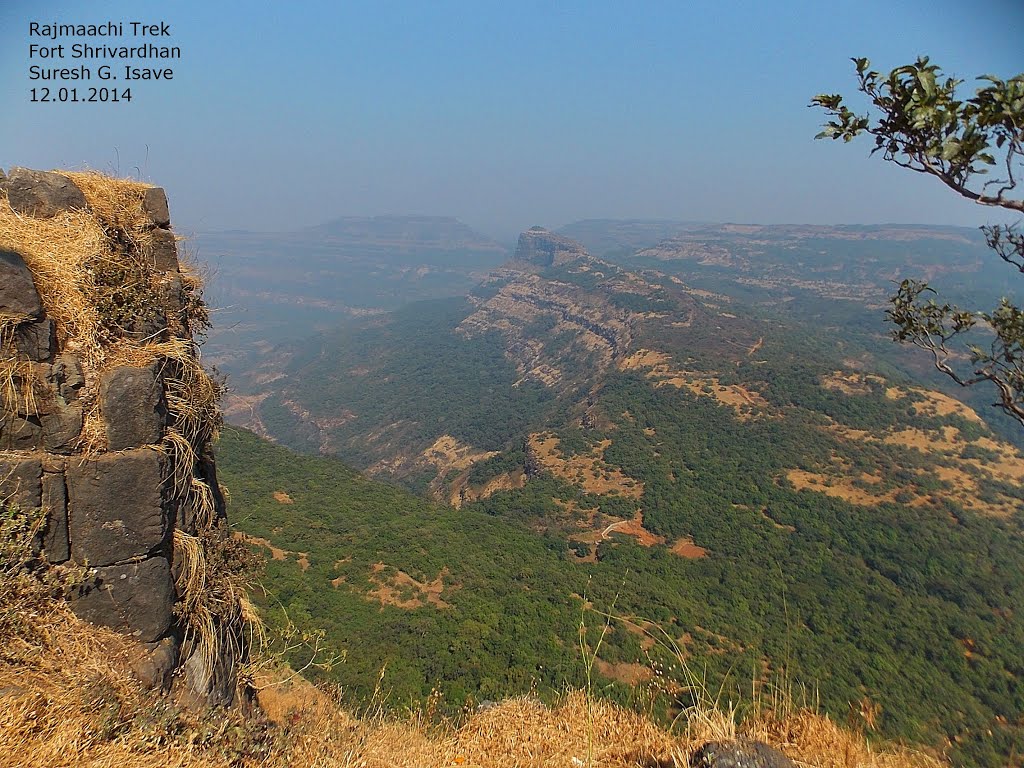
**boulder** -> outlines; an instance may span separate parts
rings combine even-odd
[[[99,391],[101,412],[106,426],[109,450],[118,451],[158,443],[163,437],[168,415],[162,380],[158,365],[155,363],[145,368],[119,367],[107,371],[101,379]]]
[[[133,636],[143,643],[152,643],[161,639],[171,626],[175,592],[168,560],[160,555],[136,562],[91,569],[87,578],[70,596],[72,610],[81,618]]]
[[[31,272],[20,255],[11,251],[0,249],[0,316],[4,316],[23,319],[40,317],[42,313],[42,305],[33,281]]]
[[[0,181],[0,189],[6,191],[11,207],[16,211],[38,218],[50,218],[63,211],[87,208],[87,202],[81,190],[67,177],[57,173],[31,170],[17,167],[10,170],[5,180]]]
[[[67,494],[64,475],[60,473],[43,473],[42,478],[41,504],[46,513],[46,526],[44,530],[42,542],[46,560],[52,564],[62,563],[70,559],[70,547],[68,529],[67,502]]]
[[[150,187],[145,191],[142,202],[143,206],[143,210],[157,228],[169,228],[170,222],[168,203],[164,189],[157,187]]]
[[[144,448],[121,453],[107,453],[96,458],[70,462],[67,473],[69,521],[72,557],[77,563],[92,566],[110,565],[150,554],[163,547],[171,533],[172,507],[167,490],[167,460],[163,454],[154,449]]]
[[[36,362],[42,362],[49,361],[55,353],[57,348],[56,325],[52,320],[45,319],[39,321],[20,324],[15,331],[14,338],[17,351]]]
[[[692,768],[796,768],[795,764],[782,752],[762,742],[750,740],[708,742],[694,752],[689,763]]]

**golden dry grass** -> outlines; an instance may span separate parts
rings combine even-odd
[[[518,697],[470,714],[459,722],[428,722],[426,715],[387,716],[379,704],[359,717],[289,670],[270,666],[255,679],[261,711],[246,721],[238,712],[192,714],[178,710],[167,697],[141,691],[130,670],[138,651],[128,638],[78,621],[63,605],[50,601],[36,605],[26,618],[34,631],[0,638],[0,764],[32,768],[136,768],[221,768],[307,766],[321,768],[434,768],[446,766],[475,766],[501,768],[684,766],[693,750],[708,740],[736,735],[763,739],[804,764],[828,768],[938,768],[940,761],[914,750],[882,745],[871,746],[863,736],[838,726],[821,715],[772,703],[770,707],[738,722],[733,711],[710,706],[687,711],[671,733],[642,715],[574,690],[549,706],[532,697]]]
[[[627,476],[617,467],[607,464],[604,460],[604,453],[613,442],[608,439],[598,442],[587,455],[563,455],[560,449],[560,439],[551,433],[536,433],[530,435],[528,439],[529,447],[537,461],[551,473],[581,488],[588,493],[600,495],[607,494],[639,499],[643,495],[644,484]]]

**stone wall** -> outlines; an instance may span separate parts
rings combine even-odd
[[[169,346],[195,354],[189,311],[197,304],[182,277],[164,191],[136,184],[140,205],[133,232],[116,230],[108,220],[101,223],[111,246],[107,258],[123,256],[141,267],[136,269],[153,299],[139,314],[105,332],[102,341],[131,351],[139,362],[126,365],[97,363],[103,356],[81,352],[79,339],[48,315],[39,285],[48,278],[30,269],[31,258],[0,242],[0,499],[24,509],[42,509],[46,519],[39,537],[40,557],[51,566],[79,574],[69,594],[72,609],[81,617],[134,637],[146,650],[137,669],[149,685],[186,687],[188,697],[224,705],[234,696],[235,676],[195,670],[187,676],[188,629],[180,614],[182,555],[175,550],[175,530],[196,538],[224,518],[224,501],[217,482],[210,437],[216,424],[180,424],[185,417],[169,406],[170,382],[183,379],[181,353],[175,358],[159,352]],[[67,175],[17,169],[0,174],[0,204],[8,215],[41,220],[90,209],[85,195]],[[236,659],[219,659],[217,667],[234,671]],[[236,653],[227,642],[217,653]]]

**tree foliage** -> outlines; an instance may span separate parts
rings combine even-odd
[[[816,138],[843,139],[846,143],[863,134],[874,136],[874,152],[903,168],[933,176],[968,201],[1024,213],[1024,201],[1017,192],[1024,169],[1024,73],[1006,80],[990,75],[981,76],[973,97],[963,98],[959,90],[965,81],[947,76],[925,56],[912,64],[899,67],[884,75],[871,69],[867,58],[854,58],[859,91],[870,100],[869,112],[861,115],[848,107],[840,94],[821,94],[812,99],[811,106],[823,108],[830,118]],[[936,300],[938,295],[925,281],[904,279],[891,299],[887,317],[895,326],[892,337],[899,342],[912,343],[930,352],[937,369],[964,387],[987,381],[996,387],[999,398],[995,404],[1024,425],[1024,311],[1005,297],[993,311],[968,310]],[[1024,235],[1015,224],[982,226],[987,244],[1005,263],[1024,273]]]

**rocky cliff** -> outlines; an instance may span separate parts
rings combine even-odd
[[[30,171],[16,167],[0,177],[0,501],[8,508],[42,511],[38,537],[40,566],[57,572],[77,615],[123,632],[141,643],[137,672],[147,685],[172,689],[187,703],[230,704],[235,696],[238,666],[247,652],[241,631],[247,616],[232,587],[232,567],[245,558],[226,537],[224,496],[217,480],[211,441],[219,424],[219,386],[201,367],[196,337],[208,324],[199,278],[181,265],[163,189],[95,174]]]

